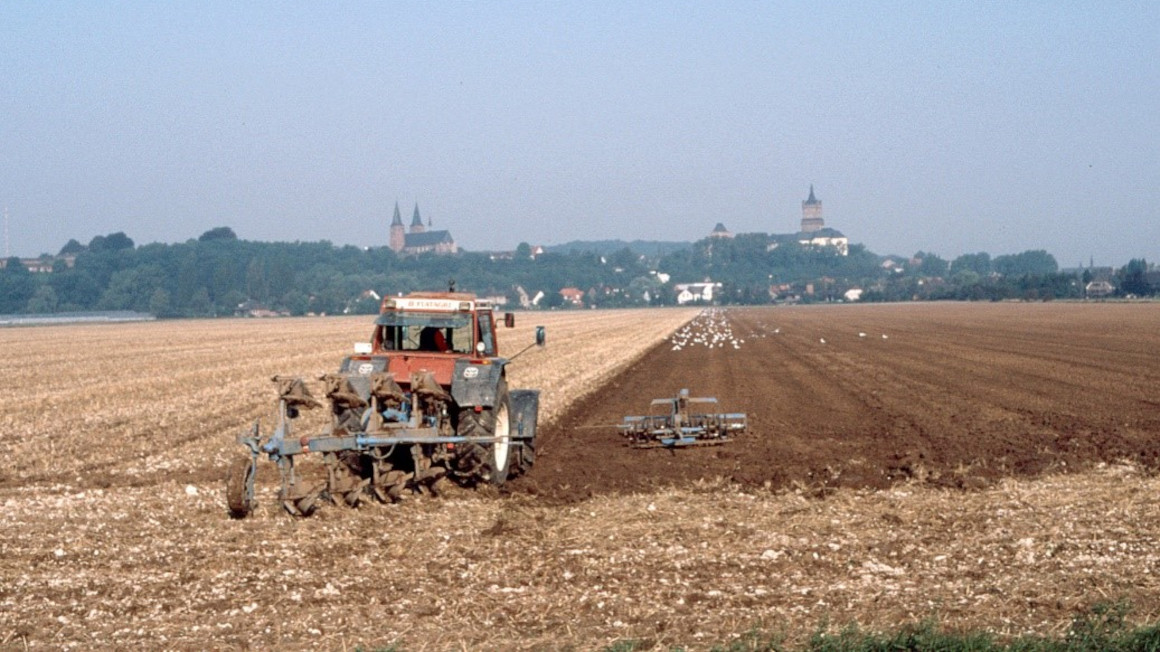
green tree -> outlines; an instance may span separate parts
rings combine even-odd
[[[193,294],[189,301],[185,312],[190,316],[199,317],[204,317],[215,316],[214,307],[209,295],[209,291],[204,287],[199,287]]]
[[[950,271],[953,275],[965,271],[973,272],[982,278],[992,273],[992,263],[990,255],[985,252],[971,254],[963,254],[953,260],[950,267]]]
[[[557,291],[546,291],[544,297],[540,302],[540,306],[545,308],[554,309],[561,308],[564,304],[564,299],[557,289]]]
[[[58,298],[58,310],[71,311],[88,310],[94,306],[101,293],[101,289],[84,266],[78,266],[77,268],[54,271],[47,280],[48,284],[52,286]]]
[[[251,299],[261,302],[268,302],[270,295],[270,285],[267,274],[265,261],[259,258],[255,257],[247,263],[245,275],[245,289],[247,296]]]
[[[1006,276],[1037,275],[1046,275],[1058,272],[1058,264],[1054,257],[1044,250],[1030,250],[1018,254],[997,256],[993,262],[993,269],[1000,274]]]
[[[157,317],[166,317],[171,316],[170,298],[168,292],[162,288],[158,287],[153,292],[149,299],[148,312]]]
[[[921,261],[915,271],[919,276],[934,277],[943,277],[947,275],[949,267],[948,262],[937,255],[932,253],[925,253],[920,251],[914,256]]]
[[[97,307],[106,310],[134,310],[144,312],[149,310],[150,302],[155,290],[163,286],[164,277],[161,269],[154,265],[124,268],[116,271],[98,301]]]
[[[296,289],[292,289],[279,299],[279,306],[287,310],[293,315],[298,316],[305,315],[309,309],[309,297],[302,292]]]
[[[135,243],[123,232],[117,232],[104,236],[95,236],[88,245],[88,249],[93,252],[112,252],[133,249]]]
[[[0,314],[7,313],[17,313],[23,311],[29,301],[35,294],[38,284],[32,274],[21,262],[18,257],[11,257],[6,260],[5,268],[0,269]]]
[[[651,305],[661,286],[660,282],[654,276],[639,276],[631,280],[628,286],[626,300],[631,305]]]
[[[71,238],[62,248],[59,253],[60,256],[73,255],[77,254],[85,250],[85,246],[76,240]]]
[[[970,269],[964,269],[957,272],[952,276],[952,282],[956,285],[962,287],[972,286],[980,282],[981,277],[978,273]]]
[[[369,315],[378,314],[381,302],[373,297],[369,296],[361,296],[352,303],[349,307],[349,314],[355,314]]]
[[[1150,296],[1154,290],[1147,280],[1147,263],[1145,259],[1131,259],[1129,263],[1116,272],[1119,285],[1119,291],[1121,295]]]
[[[33,295],[29,300],[25,311],[29,313],[40,314],[55,312],[57,310],[58,300],[55,290],[48,284],[38,286],[35,290]]]
[[[199,236],[198,241],[203,242],[217,240],[238,240],[237,236],[231,228],[226,226],[212,228]]]

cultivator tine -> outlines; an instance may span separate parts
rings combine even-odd
[[[341,497],[342,503],[351,508],[357,507],[362,501],[365,494],[365,490],[369,487],[370,479],[364,479],[349,491],[341,494],[332,494],[332,496],[337,496]]]
[[[323,485],[318,485],[309,491],[291,496],[283,496],[282,501],[284,509],[293,516],[302,517],[310,517],[318,508],[325,492]]]
[[[384,473],[376,473],[376,477],[370,486],[371,493],[382,503],[391,503],[399,501],[405,492],[413,474],[398,470],[389,470]]]

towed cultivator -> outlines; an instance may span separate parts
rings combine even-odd
[[[231,467],[226,478],[226,497],[230,515],[240,519],[255,509],[255,467],[261,453],[276,463],[281,475],[279,501],[291,515],[310,516],[323,502],[356,506],[368,498],[391,503],[409,492],[427,492],[444,478],[462,485],[503,484],[509,477],[527,471],[534,461],[539,392],[531,389],[508,390],[505,369],[508,359],[499,357],[491,305],[465,293],[419,293],[384,300],[371,343],[356,346],[356,355],[345,358],[338,373],[322,376],[332,423],[320,435],[295,437],[290,426],[301,410],[322,407],[301,378],[277,376],[278,412],[273,435],[264,442],[257,422],[250,433],[237,438],[250,452]],[[319,452],[326,470],[326,481],[309,483],[294,469],[297,456]],[[544,328],[537,327],[536,344],[544,344]],[[513,316],[508,314],[503,323],[514,326]]]
[[[682,389],[676,398],[653,400],[650,405],[650,414],[643,416],[626,416],[619,427],[620,433],[628,439],[628,446],[635,448],[672,448],[726,444],[734,435],[743,433],[747,426],[746,413],[720,413],[716,411],[717,399],[690,397],[687,389]]]

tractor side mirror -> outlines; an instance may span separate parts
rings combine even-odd
[[[506,328],[511,328],[515,327],[515,317],[514,313],[504,313],[504,324]]]
[[[546,341],[546,331],[545,327],[541,325],[536,327],[535,336],[535,342],[537,346],[544,346]]]

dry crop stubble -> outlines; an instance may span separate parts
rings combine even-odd
[[[1130,599],[1135,621],[1154,622],[1159,614],[1160,479],[1131,466],[1103,466],[1090,473],[1002,481],[982,491],[945,491],[910,481],[877,492],[839,487],[820,500],[792,490],[771,492],[713,481],[628,495],[609,493],[563,504],[520,494],[501,500],[475,493],[357,510],[325,509],[316,518],[296,521],[281,514],[273,500],[274,473],[260,477],[258,518],[232,522],[225,515],[218,472],[238,448],[232,437],[252,419],[273,411],[273,373],[317,374],[333,370],[353,342],[367,337],[369,318],[142,324],[123,329],[72,327],[0,332],[0,371],[30,385],[13,396],[114,431],[56,428],[51,415],[30,414],[8,402],[0,404],[0,450],[10,461],[0,492],[0,647],[286,648],[402,645],[406,650],[596,648],[623,639],[704,650],[756,625],[803,639],[824,619],[884,628],[933,614],[953,628],[984,628],[1001,634],[1060,633],[1074,614],[1101,599]],[[572,394],[609,377],[605,363],[631,346],[648,347],[647,330],[670,331],[696,311],[519,314],[519,329],[502,332],[507,355],[530,343],[536,322],[549,326],[549,348],[529,351],[511,367],[512,386],[553,387],[545,396],[545,415],[561,415]],[[899,330],[890,308],[879,311],[775,313],[783,335],[832,326],[836,314],[861,317],[848,342],[826,330],[827,348],[817,353],[825,369],[846,370],[836,352],[856,345],[858,329],[889,332],[891,345],[920,336]],[[78,375],[56,342],[75,333],[96,341],[96,349],[77,355],[133,391],[110,393],[30,372],[30,366]],[[6,427],[36,419],[39,441],[18,450]],[[38,452],[54,438],[89,459],[60,458]],[[172,341],[181,381],[156,378]],[[973,314],[933,307],[923,308],[954,323]],[[556,447],[537,469],[575,460]],[[1092,315],[1081,327],[1094,330],[1110,322]],[[171,399],[158,412],[148,390]],[[1013,323],[1007,336],[1017,340],[1023,327]],[[154,436],[162,417],[170,436]],[[38,454],[34,466],[13,455]],[[802,333],[800,342],[817,343],[817,335]]]
[[[306,645],[348,621],[355,636],[378,639],[377,620],[350,621],[345,615],[383,602],[381,556],[404,557],[414,566],[391,591],[396,595],[414,590],[414,581],[466,524],[494,517],[488,500],[467,503],[468,519],[455,501],[417,501],[410,505],[324,513],[301,527],[274,507],[272,473],[258,490],[265,504],[256,519],[236,523],[226,518],[219,479],[226,462],[241,452],[233,437],[257,417],[268,421],[274,405],[273,374],[295,374],[312,380],[335,368],[354,342],[367,339],[372,318],[192,321],[0,329],[0,373],[10,381],[0,411],[0,452],[10,463],[0,474],[0,645],[177,646],[244,647],[259,642]],[[536,324],[548,327],[548,348],[529,350],[510,367],[511,385],[545,388],[541,418],[548,421],[572,399],[635,358],[697,312],[690,310],[519,313],[517,328],[501,333],[502,350],[509,356],[533,341]],[[395,519],[401,516],[425,527],[435,521],[432,543],[416,532],[401,537]],[[310,615],[277,622],[275,607],[307,610]],[[326,419],[320,409],[302,420],[308,428]],[[403,620],[416,617],[403,599]],[[368,577],[357,569],[380,568]],[[420,599],[420,611],[433,608]],[[302,568],[303,558],[317,569]]]
[[[330,513],[302,522],[280,517],[241,521],[224,520],[217,490],[188,491],[179,484],[84,491],[36,488],[8,490],[0,520],[1,531],[22,533],[19,541],[6,541],[0,563],[0,643],[7,645],[204,649],[384,646],[401,642],[407,650],[593,648],[626,639],[704,650],[761,623],[801,641],[826,615],[836,627],[851,620],[880,629],[934,614],[953,627],[980,627],[1004,635],[1057,633],[1100,592],[1132,599],[1138,618],[1155,620],[1160,512],[1158,481],[1129,467],[1108,467],[1082,477],[1053,476],[1034,481],[1006,481],[988,491],[951,494],[906,484],[882,491],[839,490],[823,501],[788,493],[751,493],[714,485],[625,496],[605,495],[571,506],[545,505],[525,496],[499,501],[476,496]],[[1115,528],[1104,514],[1113,504]]]
[[[195,481],[215,478],[238,448],[232,438],[258,418],[269,428],[276,394],[270,378],[277,374],[300,375],[318,387],[317,376],[334,370],[356,342],[369,338],[371,316],[317,319],[171,321],[112,325],[85,325],[0,329],[0,375],[7,379],[5,400],[0,406],[0,453],[13,462],[0,473],[0,484],[55,480],[89,487],[147,483],[161,478]],[[697,312],[688,310],[519,313],[516,328],[501,332],[502,351],[510,356],[532,342],[536,324],[548,327],[548,347],[527,351],[509,369],[510,386],[542,388],[541,420],[548,421],[572,399],[634,358]],[[326,421],[323,409],[306,415],[299,428],[317,429]]]

